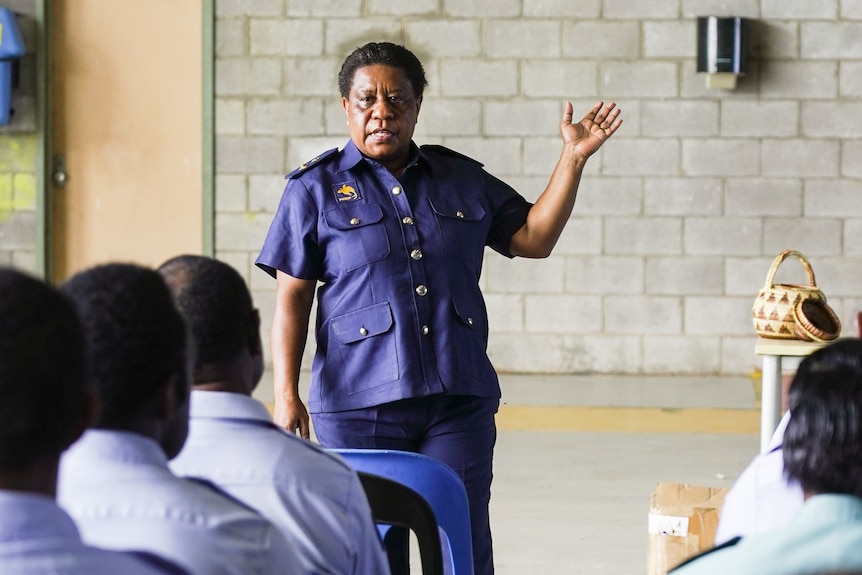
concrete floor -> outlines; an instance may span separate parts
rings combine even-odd
[[[497,575],[642,575],[646,574],[647,522],[650,496],[659,481],[681,482],[720,487],[729,487],[759,448],[759,413],[756,382],[748,378],[700,377],[523,376],[501,374],[503,399],[498,419],[499,434],[495,457],[495,478],[492,490],[491,515]],[[270,384],[264,381],[257,395],[264,401],[271,401]]]

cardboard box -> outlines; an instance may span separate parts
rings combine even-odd
[[[728,489],[686,484],[659,482],[651,497],[648,523],[647,575],[664,575],[671,569],[690,557],[713,547],[718,523],[720,509]]]

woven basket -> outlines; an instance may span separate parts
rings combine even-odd
[[[768,272],[764,286],[760,291],[752,308],[753,323],[755,330],[760,337],[779,339],[801,339],[797,331],[797,322],[794,308],[803,301],[811,299],[821,301],[825,304],[826,298],[822,291],[817,287],[813,270],[810,264],[803,254],[795,250],[786,250],[777,255]],[[784,284],[775,284],[773,280],[776,272],[781,263],[791,255],[797,257],[801,262],[808,276],[810,285]]]
[[[829,342],[839,337],[841,330],[841,322],[833,310],[824,300],[812,299],[802,299],[794,306],[795,332],[798,339],[819,342]]]

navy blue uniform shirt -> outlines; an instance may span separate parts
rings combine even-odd
[[[350,140],[342,151],[332,149],[287,176],[288,182],[256,264],[273,276],[278,269],[293,277],[321,282],[317,295],[316,344],[308,406],[311,413],[339,411],[369,407],[397,400],[441,393],[499,397],[501,392],[495,372],[487,356],[488,325],[486,308],[478,284],[486,244],[507,257],[511,236],[524,225],[531,204],[505,183],[487,173],[478,162],[439,146],[412,147],[411,162],[398,180],[378,162],[364,157]]]

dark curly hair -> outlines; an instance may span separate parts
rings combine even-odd
[[[341,96],[345,98],[349,96],[350,91],[356,71],[361,68],[377,64],[395,67],[403,70],[417,98],[421,97],[427,84],[424,68],[418,58],[409,50],[403,46],[388,42],[371,42],[357,48],[344,60],[338,76],[338,83]]]
[[[113,263],[94,267],[77,274],[61,285],[61,289],[74,303],[83,324],[92,364],[90,378],[100,395],[102,407],[96,428],[124,429],[140,415],[142,407],[150,403],[171,376],[178,376],[177,394],[182,401],[190,391],[187,359],[187,330],[183,319],[174,305],[170,293],[161,276],[153,270],[132,264]]]
[[[20,469],[40,459],[57,458],[75,438],[85,405],[85,345],[81,326],[71,302],[56,290],[45,283],[21,272],[5,268],[0,270],[0,423],[0,469]]]
[[[803,360],[791,384],[788,398],[791,415],[783,440],[783,452],[785,472],[789,479],[798,481],[805,492],[849,494],[862,497],[862,339],[848,339],[837,341],[817,351]]]
[[[211,258],[193,255],[181,255],[166,261],[158,269],[172,293],[177,306],[184,317],[196,342],[197,354],[195,367],[233,360],[249,347],[248,335],[256,329],[253,302],[245,281],[236,270],[227,264]]]

